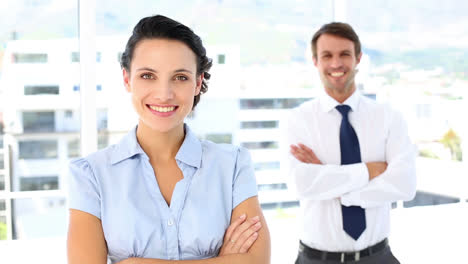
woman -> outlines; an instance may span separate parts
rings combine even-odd
[[[120,143],[71,162],[70,199],[70,219],[68,237],[68,263],[105,264],[108,257],[112,263],[126,264],[133,263],[269,263],[270,253],[269,233],[258,202],[255,180],[249,154],[245,149],[198,140],[188,126],[183,121],[199,101],[201,93],[206,92],[211,60],[206,57],[206,52],[199,37],[187,27],[169,18],[159,15],[142,19],[135,27],[121,59],[125,88],[131,95],[133,105],[139,117],[138,126],[125,136]]]

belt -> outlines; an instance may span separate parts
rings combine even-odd
[[[328,260],[339,261],[342,263],[349,261],[358,261],[362,258],[372,255],[386,248],[388,244],[388,240],[386,237],[384,240],[374,245],[360,251],[350,252],[332,252],[322,251],[315,249],[311,248],[304,244],[300,240],[299,252],[305,254],[308,258],[322,260]]]

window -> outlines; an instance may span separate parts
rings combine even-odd
[[[278,170],[280,167],[280,162],[278,161],[275,161],[271,162],[258,162],[254,163],[254,169],[255,171],[266,170]]]
[[[79,157],[80,155],[80,142],[78,137],[77,139],[69,140],[67,145],[68,147],[68,157],[71,158]]]
[[[241,128],[246,129],[268,128],[277,128],[278,126],[278,121],[243,121],[245,122],[241,122]]]
[[[232,134],[207,134],[206,136],[205,134],[205,139],[209,140],[216,143],[232,143]]]
[[[6,218],[6,214],[5,210],[6,210],[5,200],[0,200],[0,240],[6,240],[7,238],[7,233]]]
[[[415,198],[414,199],[410,201],[404,202],[404,207],[424,206],[435,205],[447,204],[452,203],[456,203],[460,202],[460,198],[455,197],[446,195],[436,194],[422,191],[418,191]]]
[[[107,109],[98,109],[96,114],[97,124],[97,128],[99,131],[106,130],[108,126],[108,114]]]
[[[65,118],[67,118],[72,119],[73,117],[73,111],[69,110],[66,110],[65,113]]]
[[[102,149],[108,146],[109,144],[109,136],[106,134],[99,134],[98,137],[98,149]]]
[[[58,148],[56,140],[29,140],[25,141],[19,141],[19,159],[50,159],[58,157],[57,148]]]
[[[73,87],[73,91],[78,92],[76,91],[80,91],[80,85],[74,85]],[[97,91],[101,91],[102,89],[102,85],[98,84],[97,86],[96,84],[96,89]]]
[[[268,141],[264,141],[266,142],[245,142],[241,144],[244,147],[250,149],[274,149],[278,148],[278,142]]]
[[[55,112],[22,112],[23,124],[23,130],[25,133],[36,132],[53,132],[55,129]]]
[[[79,63],[80,61],[80,53],[78,52],[72,52],[71,55],[71,62],[74,63]],[[101,52],[96,52],[96,62],[101,62],[101,56],[102,58]]]
[[[285,183],[282,183],[278,184],[259,184],[258,187],[258,191],[264,191],[281,190],[285,190],[287,189],[287,185]]]
[[[0,191],[4,191],[5,189],[5,175],[0,173]]]
[[[225,54],[218,54],[217,59],[218,64],[225,64],[225,60],[226,58]]]
[[[28,191],[47,190],[57,190],[58,188],[58,176],[46,176],[38,177],[34,176],[36,177],[20,177],[20,191]]]
[[[248,109],[286,109],[293,108],[298,106],[302,103],[308,100],[310,100],[310,98],[278,98],[274,99],[241,99],[240,101],[240,105],[241,109],[245,110]]]
[[[16,53],[14,54],[13,55],[13,62],[16,63],[47,63],[48,59],[48,55],[46,54],[23,53]]]
[[[59,93],[59,86],[55,85],[45,85],[47,86],[41,85],[26,85],[24,88],[24,95],[41,95],[45,94],[58,95]]]

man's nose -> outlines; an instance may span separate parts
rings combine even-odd
[[[338,56],[336,56],[332,58],[330,66],[334,68],[338,68],[342,66],[343,64],[342,59]]]

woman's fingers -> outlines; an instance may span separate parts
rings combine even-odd
[[[240,248],[239,253],[247,253],[250,248],[257,239],[258,237],[258,232],[254,232],[245,242]]]
[[[259,221],[260,220],[259,216],[256,216],[249,219],[237,227],[234,231],[231,237],[230,241],[233,245],[231,246],[236,253],[240,248],[250,236],[251,234],[259,229],[260,229],[261,225]]]
[[[257,223],[249,227],[249,228],[242,232],[242,233],[234,244],[233,248],[234,252],[243,253],[247,252],[249,250],[253,243],[256,239],[258,235],[257,231],[261,228],[261,222],[257,222]],[[255,232],[257,235],[254,236]]]
[[[226,231],[224,238],[224,243],[227,243],[231,241],[231,238],[232,234],[236,228],[244,222],[246,218],[246,214],[243,214],[233,222],[230,225]]]

